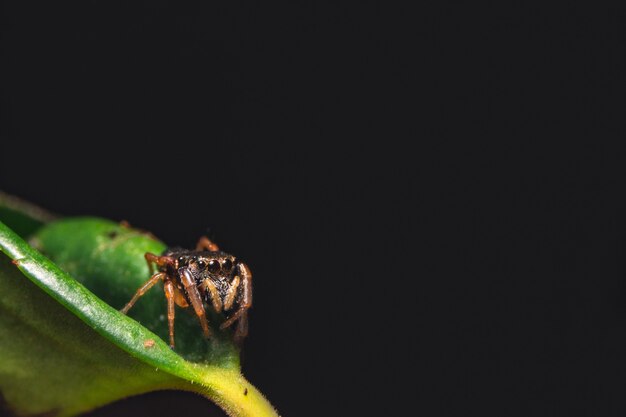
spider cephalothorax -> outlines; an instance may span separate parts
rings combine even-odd
[[[227,328],[237,321],[234,337],[240,343],[247,334],[247,311],[252,305],[252,275],[249,268],[233,256],[219,250],[218,246],[204,236],[199,241],[195,251],[180,249],[168,249],[160,256],[149,253],[144,254],[152,275],[122,310],[125,314],[143,294],[159,281],[163,281],[168,308],[168,318],[170,346],[174,348],[174,328],[175,304],[181,307],[192,307],[199,320],[205,336],[209,338],[211,334],[205,312],[205,303],[211,306],[218,313],[235,310],[221,325],[221,329]],[[158,271],[154,273],[153,264],[157,265]]]

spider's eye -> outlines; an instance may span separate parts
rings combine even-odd
[[[213,273],[215,273],[219,271],[220,269],[220,265],[218,261],[213,259],[214,260],[210,260],[208,264],[208,270]]]
[[[178,264],[180,265],[184,265],[186,260],[185,259],[185,258],[181,256],[181,257],[178,258]]]
[[[202,260],[198,260],[197,265],[199,269],[204,269],[206,266],[206,262]]]
[[[222,267],[225,272],[229,272],[231,270],[233,265],[231,260],[229,259],[227,259],[223,262]]]

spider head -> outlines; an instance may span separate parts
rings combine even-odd
[[[234,256],[221,251],[213,252],[203,251],[199,252],[197,251],[178,255],[177,261],[177,269],[183,267],[187,267],[195,277],[210,278],[216,280],[221,280],[232,277],[235,271],[236,259]]]

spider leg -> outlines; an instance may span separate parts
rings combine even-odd
[[[154,274],[154,270],[153,261],[150,259],[148,259],[148,255],[152,255],[154,254],[146,253],[144,256],[145,259],[149,269],[150,273],[150,274]]]
[[[230,326],[237,320],[239,320],[234,337],[237,343],[240,343],[247,334],[248,325],[247,324],[247,314],[248,310],[252,305],[252,275],[250,270],[244,263],[239,263],[238,266],[241,276],[239,307],[220,327],[222,330]]]
[[[213,251],[219,251],[219,249],[218,245],[213,242],[206,237],[207,236],[202,236],[198,241],[196,246],[196,250],[198,251],[202,250]]]
[[[167,279],[164,284],[164,288],[165,296],[167,300],[167,312],[170,346],[173,350],[175,346],[174,331],[175,307],[175,294],[174,285],[171,280]]]
[[[209,330],[204,307],[197,287],[188,269],[186,268],[180,268],[179,273],[182,282],[185,287],[190,302],[200,322],[204,334],[207,338],[211,336],[210,330]]]
[[[179,307],[185,308],[189,306],[188,302],[185,298],[183,293],[178,287],[174,286],[174,298],[176,305],[181,306]]]
[[[162,272],[158,272],[160,273],[155,274],[144,284],[138,289],[132,298],[121,311],[122,313],[126,314],[131,307],[135,304],[138,299],[142,296],[152,287],[159,281],[165,278],[166,274]]]
[[[239,319],[245,314],[246,314],[249,307],[241,307],[233,313],[228,319],[221,324],[220,329],[224,329],[230,327],[235,321]]]
[[[160,256],[147,252],[144,256],[148,265],[151,275],[153,272],[153,263],[160,267],[167,265],[175,265],[175,261],[174,258],[167,256]]]
[[[248,316],[246,311],[239,319],[237,325],[234,336],[234,339],[237,344],[241,344],[241,343],[248,334]]]

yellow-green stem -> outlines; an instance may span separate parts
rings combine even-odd
[[[192,378],[200,384],[186,383],[178,388],[202,394],[217,404],[231,417],[278,417],[278,413],[261,393],[237,371],[233,370],[214,371],[209,374],[202,372],[202,367],[199,367],[194,373],[195,378]]]

